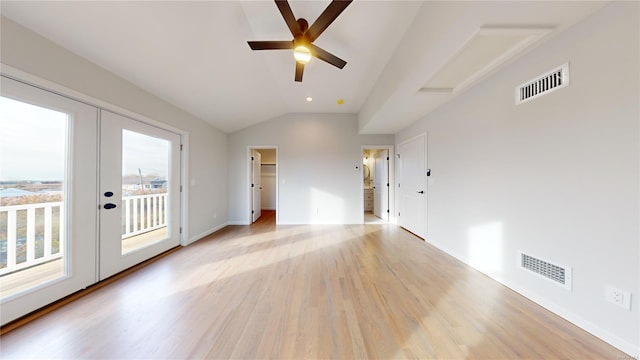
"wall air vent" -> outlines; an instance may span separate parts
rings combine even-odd
[[[569,85],[569,64],[567,63],[541,76],[527,82],[516,88],[516,104],[520,104],[541,96],[566,86]]]
[[[569,290],[572,290],[571,281],[572,278],[571,273],[571,268],[551,263],[521,252],[520,253],[519,266],[555,283],[564,287]]]

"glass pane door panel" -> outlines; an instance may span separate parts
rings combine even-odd
[[[129,130],[122,129],[122,209],[122,241],[121,254],[125,254],[166,239],[168,235],[167,227],[168,211],[169,168],[171,149],[169,141]]]
[[[90,285],[97,280],[97,201],[98,113],[96,108],[50,92],[25,84],[2,75],[0,91],[0,309],[0,326]]]
[[[101,109],[100,116],[101,121],[100,202],[100,255],[99,268],[100,278],[104,279],[180,244],[180,136],[176,134],[139,121]]]
[[[66,205],[65,195],[67,167],[68,135],[68,114],[61,112],[29,104],[0,96],[0,298],[4,298],[64,276],[66,272],[65,252],[67,237],[65,233]]]

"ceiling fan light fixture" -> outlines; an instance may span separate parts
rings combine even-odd
[[[298,63],[305,64],[309,63],[311,59],[312,55],[310,50],[307,46],[303,45],[298,45],[294,50],[293,54],[295,59]]]
[[[304,18],[300,18],[296,19],[287,0],[275,0],[276,5],[293,37],[293,41],[248,41],[248,44],[252,50],[293,50],[294,58],[296,62],[294,82],[302,82],[305,65],[309,63],[312,57],[314,57],[340,69],[344,68],[347,62],[341,59],[327,51],[312,44],[327,28],[347,7],[354,0],[332,0],[330,3],[310,27],[308,23]]]

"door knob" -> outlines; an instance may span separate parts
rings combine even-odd
[[[116,204],[110,203],[106,203],[104,206],[105,209],[111,209],[116,208]]]

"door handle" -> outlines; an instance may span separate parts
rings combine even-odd
[[[417,193],[424,194],[424,191],[417,191]]]
[[[111,209],[116,208],[116,204],[110,203],[106,203],[104,206],[105,209]]]

